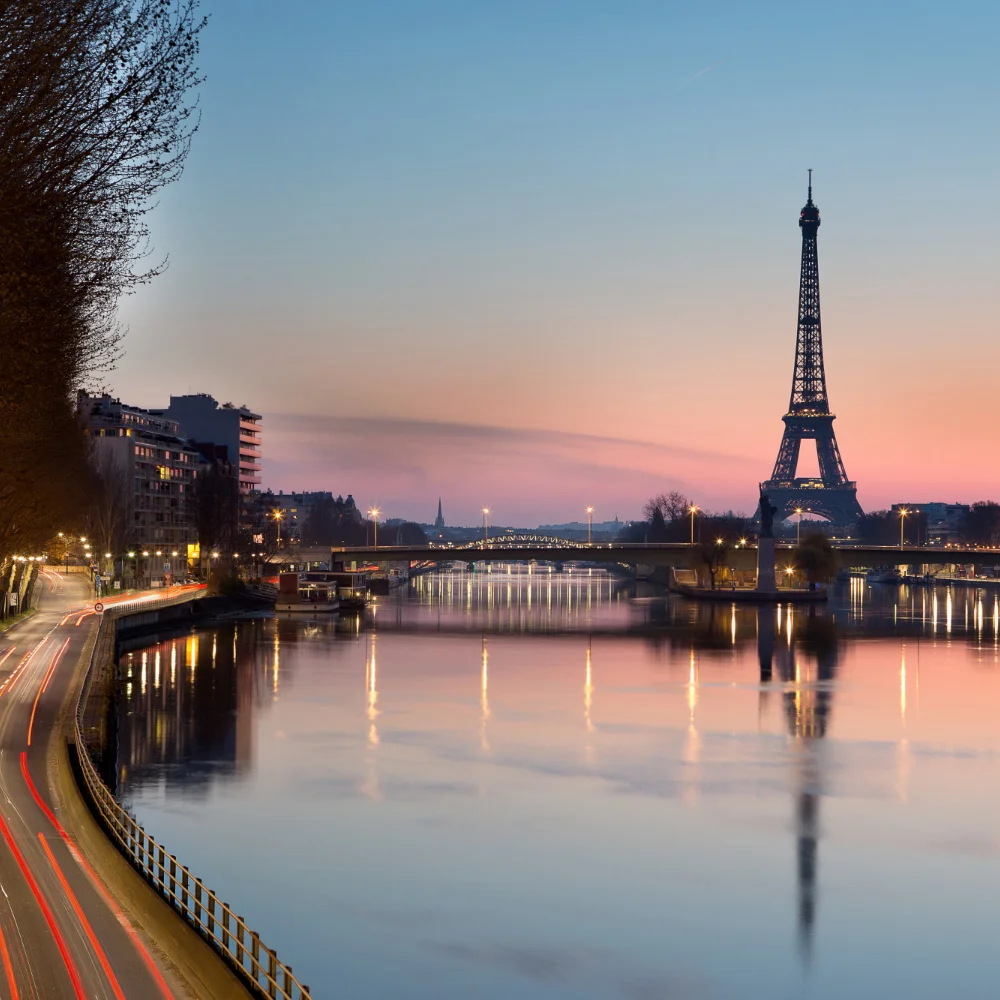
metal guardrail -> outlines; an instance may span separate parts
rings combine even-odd
[[[249,928],[244,920],[151,837],[119,803],[98,773],[85,742],[83,720],[94,677],[110,663],[114,654],[116,619],[141,611],[153,611],[189,600],[190,594],[156,601],[125,602],[111,606],[104,612],[85,681],[76,705],[75,720],[76,754],[85,788],[93,806],[111,840],[140,873],[221,955],[242,977],[245,984],[258,996],[283,1000],[311,1000],[310,989],[295,978],[291,967],[280,962],[275,952],[264,945],[258,934]]]

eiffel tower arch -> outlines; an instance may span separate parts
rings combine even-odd
[[[789,408],[783,418],[785,429],[770,480],[759,484],[777,510],[775,520],[783,520],[799,510],[815,514],[837,523],[853,523],[863,512],[857,499],[856,483],[848,479],[833,428],[834,414],[830,411],[823,358],[817,244],[820,217],[818,208],[813,201],[810,169],[807,202],[800,214],[799,223],[802,233],[801,270],[795,362]],[[802,440],[815,440],[820,474],[818,478],[803,478],[796,475]]]

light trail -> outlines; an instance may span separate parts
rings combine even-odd
[[[106,955],[98,940],[77,899],[56,860],[43,834],[38,832],[38,839],[62,888],[72,907],[87,937],[110,984],[116,1000],[125,1000],[125,997],[111,967]]]
[[[0,815],[0,832],[38,904],[53,936],[70,978],[77,1000],[87,1000],[78,971],[50,908],[43,895],[23,855],[17,845],[4,819]]]
[[[94,888],[114,914],[121,927],[125,930],[157,984],[165,1000],[175,999],[148,951],[129,920],[111,896],[81,853],[72,839],[39,794],[28,769],[26,752],[22,751],[20,758],[21,771],[32,798],[64,842],[71,855],[87,876]]]
[[[70,642],[70,638],[68,636],[62,646],[52,659],[52,660],[36,695],[30,716],[27,734],[27,744],[30,748],[32,741],[33,724],[39,701],[47,686],[52,675],[58,664],[60,659]]]

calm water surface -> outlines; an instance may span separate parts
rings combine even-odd
[[[998,590],[873,587],[854,579],[827,609],[698,607],[653,595],[638,598],[605,573],[495,570],[425,576],[363,618],[320,622],[285,618],[236,621],[131,651],[123,659],[125,690],[120,730],[120,791],[144,825],[239,910],[320,998],[692,998],[997,997],[1000,989],[1000,663]]]

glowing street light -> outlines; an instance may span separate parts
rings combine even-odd
[[[899,512],[900,518],[900,549],[904,548],[904,533],[905,517],[910,513],[908,509],[904,508],[900,508]]]
[[[280,548],[281,538],[280,532],[281,522],[284,515],[282,510],[276,507],[272,512],[272,516],[276,522],[277,528],[277,543]]]
[[[372,517],[374,526],[374,546],[377,550],[377,518],[380,512],[379,508],[375,507],[368,511],[368,514]]]
[[[490,509],[486,507],[482,508],[484,532],[484,545],[488,543],[488,533],[489,525]]]
[[[695,539],[695,514],[700,508],[696,505],[693,504],[689,506],[689,510],[691,519],[690,541],[693,546]]]
[[[797,546],[800,545],[801,539],[801,527],[802,515],[803,511],[802,508],[796,508],[795,511],[798,515],[797,530],[797,534],[796,538]]]
[[[588,530],[587,541],[588,547],[591,543],[592,516],[594,508],[591,506],[587,506],[586,511],[588,518]]]

